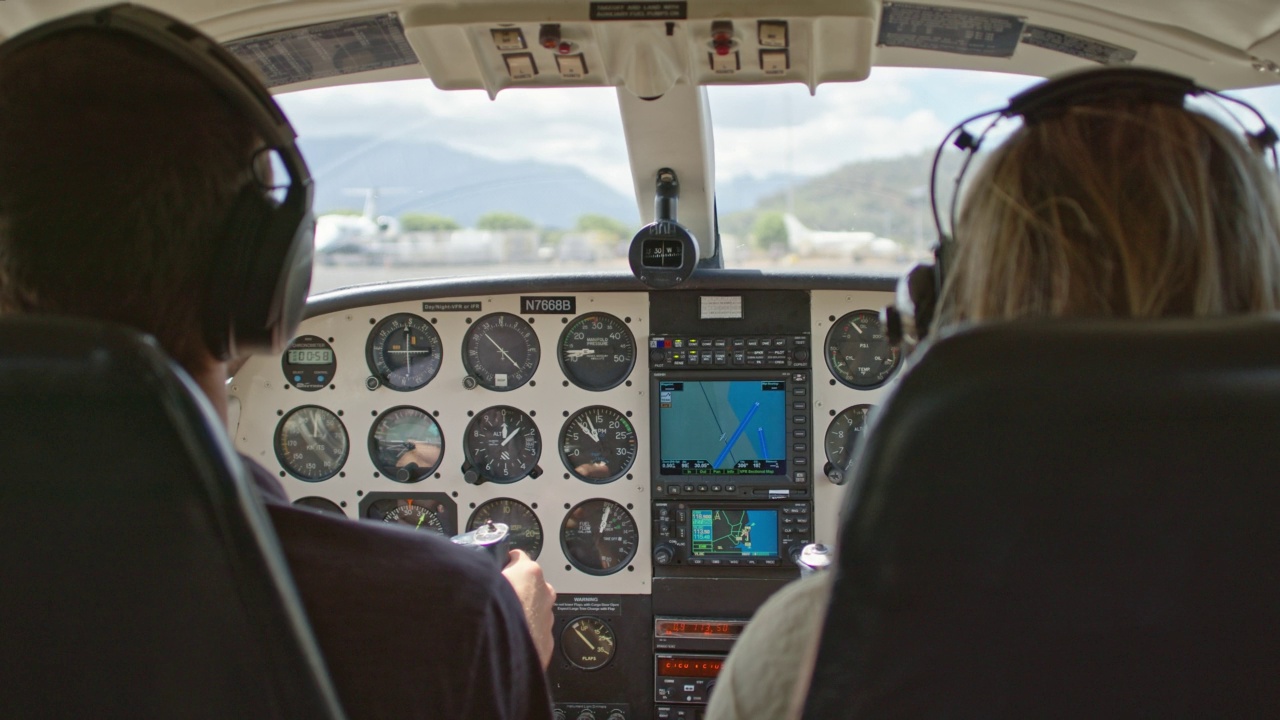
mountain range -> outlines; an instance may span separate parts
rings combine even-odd
[[[300,144],[316,182],[316,208],[319,213],[362,208],[369,187],[378,190],[378,214],[398,217],[410,212],[446,215],[464,226],[473,226],[477,217],[496,210],[528,217],[543,228],[571,228],[583,213],[610,216],[632,227],[640,223],[635,201],[573,166],[529,160],[504,161],[488,158],[429,141],[385,142],[373,137],[348,136],[302,139]],[[744,176],[720,183],[716,193],[722,232],[746,237],[761,212],[790,211],[815,230],[870,230],[884,236],[908,239],[921,232],[928,204],[927,185],[930,155],[921,154],[892,159],[854,162],[822,176],[806,177],[777,174],[760,177]]]

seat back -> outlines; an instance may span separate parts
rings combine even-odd
[[[51,318],[0,318],[0,633],[0,717],[70,717],[332,718],[342,716],[265,511],[207,401],[184,373],[175,369],[149,339],[115,326]]]
[[[924,352],[880,414],[856,462],[843,518],[835,583],[804,714],[804,718],[930,717],[1253,717],[1280,712],[1280,321],[1252,318],[1214,321],[1008,323],[977,327],[943,338]]]

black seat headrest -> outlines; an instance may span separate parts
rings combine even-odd
[[[265,512],[213,411],[190,379],[170,364],[152,340],[118,327],[61,318],[0,318],[0,603],[3,625],[0,714],[5,717],[59,717],[117,715],[140,717],[339,717],[341,713]]]
[[[857,461],[842,526],[835,585],[805,711],[805,718],[932,717],[1255,716],[1280,712],[1280,438],[1280,322],[1269,317],[1209,321],[1119,321],[1007,323],[975,327],[941,339],[924,353],[883,408]]]

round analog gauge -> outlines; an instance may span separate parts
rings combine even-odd
[[[453,534],[445,528],[452,525],[447,516],[448,511],[438,501],[407,499],[384,499],[371,503],[365,512],[367,518],[393,524],[407,525],[414,529],[434,532],[444,535]]]
[[[338,416],[322,407],[312,405],[296,408],[285,415],[277,426],[275,434],[275,450],[278,459],[287,472],[299,479],[311,482],[318,482],[334,476],[341,470],[347,458],[349,450],[349,440],[346,430]]]
[[[509,527],[508,544],[512,549],[521,549],[536,561],[542,548],[543,540],[542,526],[536,514],[528,505],[510,498],[500,498],[484,502],[473,512],[467,524],[467,530],[472,531],[489,522],[504,523]]]
[[[635,343],[633,335],[621,319],[606,313],[591,313],[580,316],[569,323],[560,338],[559,359],[563,371],[568,379],[579,387],[592,391],[608,390],[621,384],[631,372],[635,359]]]
[[[375,325],[368,338],[366,353],[370,370],[380,383],[396,391],[409,391],[423,387],[435,377],[441,366],[442,358],[442,345],[439,335],[431,324],[421,317],[408,313],[400,313],[388,316]]]
[[[293,501],[293,506],[302,507],[317,512],[336,515],[346,517],[346,513],[337,504],[326,498],[317,496],[307,496]]]
[[[463,360],[466,371],[482,386],[490,390],[507,391],[521,387],[532,378],[539,364],[540,344],[531,326],[519,317],[509,313],[494,313],[478,319],[466,332],[463,344]]]
[[[418,408],[403,406],[384,411],[374,422],[369,434],[369,452],[375,466],[381,474],[398,482],[413,483],[428,477],[439,465],[443,452],[443,440],[440,428],[432,416]]]
[[[825,433],[824,444],[827,459],[826,474],[834,480],[842,480],[844,471],[866,427],[870,414],[875,411],[875,407],[868,404],[861,404],[843,410],[833,418]],[[832,473],[839,473],[838,477]]]
[[[282,356],[282,370],[287,382],[297,389],[305,391],[315,391],[324,388],[333,378],[336,371],[336,356],[331,346],[323,339],[314,335],[305,335],[294,339]]]
[[[567,420],[560,434],[560,453],[566,467],[574,476],[587,482],[601,484],[613,481],[624,475],[630,468],[635,459],[637,451],[637,436],[630,421],[620,411],[604,406],[591,406],[576,413]]]
[[[466,460],[463,471],[469,475],[468,481],[477,482],[484,480],[501,483],[515,482],[535,472],[541,451],[541,439],[537,426],[528,414],[509,406],[494,406],[477,413],[468,425],[463,443]],[[470,476],[471,472],[475,474],[475,481]]]
[[[589,615],[572,620],[561,632],[559,644],[567,660],[574,666],[584,670],[596,670],[608,664],[614,655],[616,643],[616,637],[611,627],[601,619]]]
[[[621,504],[605,499],[590,499],[575,506],[568,512],[562,523],[560,538],[565,555],[572,565],[583,572],[593,575],[607,575],[620,571],[634,558],[639,542],[639,533],[633,517]]]
[[[880,386],[888,380],[898,366],[900,355],[899,349],[891,345],[883,329],[877,312],[872,310],[858,310],[841,317],[833,326],[827,337],[826,348],[827,363],[834,376],[845,385],[856,388],[868,389]]]

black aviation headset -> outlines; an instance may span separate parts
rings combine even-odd
[[[1241,127],[1245,141],[1255,152],[1268,154],[1273,171],[1277,166],[1276,145],[1280,138],[1258,110],[1246,102],[1200,86],[1185,77],[1150,69],[1103,67],[1070,73],[1044,82],[1015,95],[1004,108],[982,112],[961,122],[949,132],[935,154],[931,171],[930,201],[939,240],[934,252],[934,263],[916,265],[899,280],[894,305],[886,308],[883,317],[886,332],[892,342],[913,345],[924,339],[930,332],[957,240],[953,234],[962,182],[973,158],[992,129],[1004,119],[1020,118],[1026,126],[1061,116],[1075,107],[1108,107],[1159,104],[1182,109],[1189,98],[1208,97],[1242,108],[1258,120],[1260,128],[1250,131],[1237,116],[1231,115]],[[950,144],[966,154],[955,180],[947,210],[948,225],[944,226],[937,185],[941,158]],[[990,120],[976,135],[968,130],[968,125]]]
[[[256,172],[235,199],[226,222],[225,244],[216,250],[203,311],[202,330],[206,346],[219,360],[251,352],[279,352],[292,337],[301,319],[310,284],[314,231],[312,178],[295,143],[296,133],[263,84],[226,49],[188,24],[148,8],[123,4],[74,14],[33,28],[0,45],[0,64],[27,46],[64,32],[86,30],[123,34],[157,47],[204,78],[256,132],[264,144],[252,159],[256,169],[267,156],[279,160],[277,171],[287,175],[287,185],[274,177],[272,189]]]

